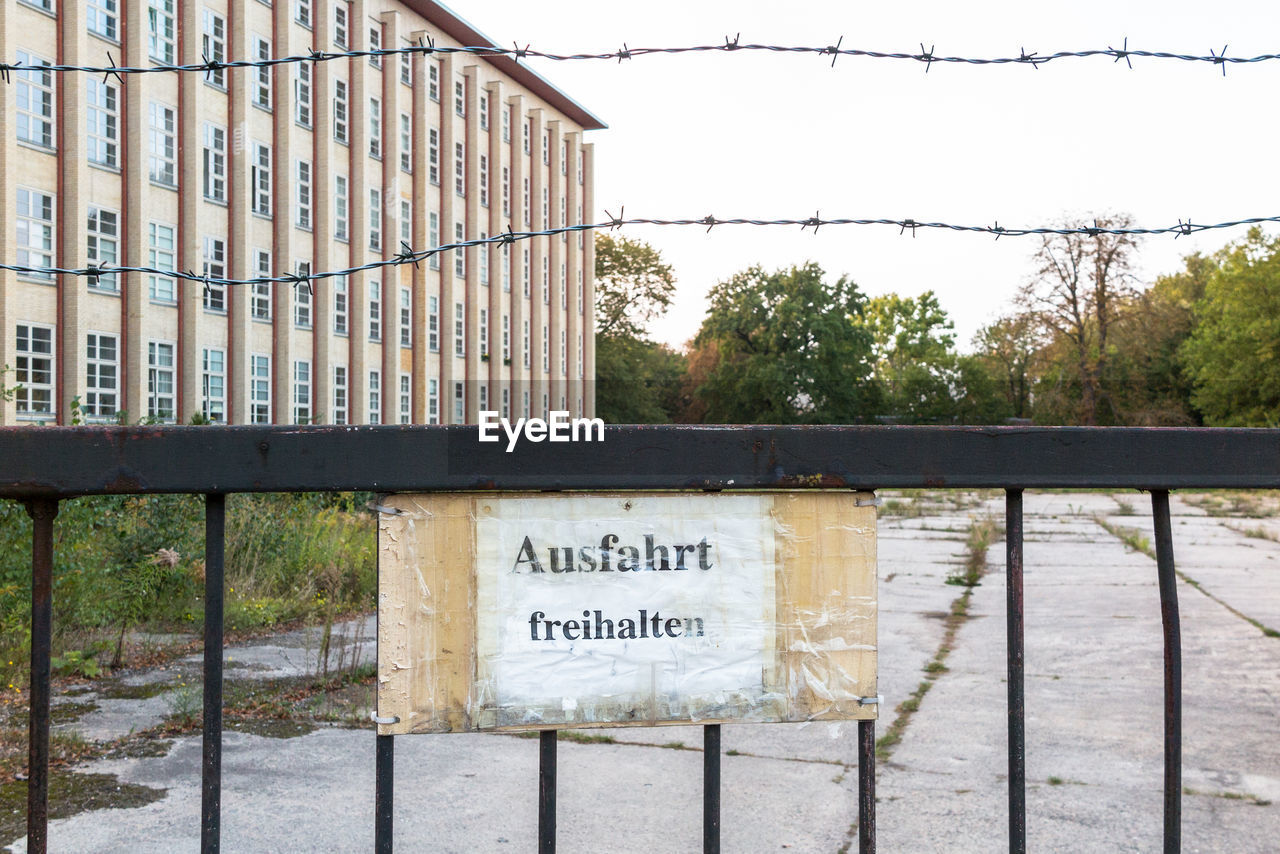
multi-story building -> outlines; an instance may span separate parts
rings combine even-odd
[[[508,56],[416,52],[233,69],[119,75],[22,70],[0,89],[0,261],[38,267],[143,266],[237,279],[343,269],[450,242],[584,222],[593,209],[593,159],[583,133],[605,125],[538,74]],[[227,423],[466,423],[488,408],[515,416],[555,409],[593,415],[593,241],[580,232],[439,253],[427,261],[301,284],[218,286],[152,274],[116,273],[95,278],[0,271],[0,364],[10,366],[0,385],[17,392],[0,405],[0,424],[206,419]],[[186,64],[423,45],[493,45],[489,39],[440,3],[421,0],[0,0],[0,59],[27,65]]]

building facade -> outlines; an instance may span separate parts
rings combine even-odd
[[[119,75],[25,71],[0,88],[0,261],[38,267],[143,266],[238,279],[340,269],[456,241],[586,222],[593,209],[593,158],[583,134],[604,124],[534,72],[508,57],[417,53],[282,64],[271,67]],[[558,409],[593,415],[593,240],[580,232],[439,253],[427,261],[312,282],[222,287],[151,274],[118,273],[94,278],[0,271],[0,364],[10,367],[0,384],[14,393],[0,404],[0,424],[140,421],[246,423],[472,423],[483,409],[516,416]],[[418,45],[492,45],[490,40],[438,2],[418,0],[0,0],[0,47],[4,61],[31,64],[109,65],[184,64]]]

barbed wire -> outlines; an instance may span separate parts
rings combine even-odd
[[[1211,48],[1208,55],[1180,53],[1160,50],[1129,49],[1127,36],[1119,48],[1069,50],[1041,53],[1020,48],[1017,55],[979,57],[936,54],[936,44],[926,49],[921,42],[919,52],[901,52],[842,47],[843,35],[834,44],[823,46],[794,46],[771,44],[741,43],[739,34],[721,44],[631,48],[624,43],[620,49],[593,53],[554,53],[516,44],[509,48],[492,45],[468,46],[437,46],[432,39],[403,47],[337,51],[311,50],[305,54],[255,59],[220,60],[204,54],[200,63],[175,64],[157,63],[144,66],[117,65],[111,53],[107,52],[108,65],[0,63],[0,80],[10,83],[10,74],[16,72],[77,72],[114,76],[123,83],[123,75],[174,72],[211,74],[225,69],[271,67],[278,65],[368,57],[380,58],[405,54],[465,54],[486,57],[504,56],[518,61],[533,58],[559,62],[572,61],[623,61],[647,56],[698,53],[759,52],[831,56],[833,66],[839,57],[910,61],[925,65],[926,74],[934,63],[983,66],[1028,65],[1035,69],[1054,61],[1097,57],[1110,58],[1116,63],[1123,60],[1129,69],[1133,68],[1132,59],[1136,58],[1212,64],[1221,68],[1225,77],[1227,65],[1259,63],[1280,60],[1280,54],[1270,53],[1251,56],[1227,56],[1227,44],[1220,51]]]
[[[0,263],[0,269],[45,277],[57,275],[100,278],[125,273],[147,274],[204,284],[205,288],[279,283],[310,286],[315,281],[408,264],[416,265],[438,254],[480,246],[507,245],[534,238],[600,230],[613,230],[630,226],[705,226],[708,232],[719,226],[799,227],[803,230],[812,228],[815,234],[821,226],[888,226],[898,228],[900,236],[911,230],[913,238],[918,229],[927,229],[992,235],[997,240],[1002,237],[1078,235],[1092,237],[1107,235],[1145,236],[1172,235],[1176,238],[1202,232],[1269,223],[1280,223],[1280,216],[1258,217],[1206,224],[1179,219],[1177,225],[1162,227],[1110,227],[1095,220],[1093,226],[1047,226],[1012,228],[999,225],[967,225],[909,219],[822,218],[820,214],[800,219],[763,219],[706,217],[683,219],[624,218],[625,209],[616,217],[605,211],[609,219],[598,223],[580,224],[534,231],[509,231],[493,236],[439,245],[425,250],[415,250],[402,240],[399,254],[359,265],[327,271],[241,278],[213,277],[195,272],[131,265],[98,264],[77,268]]]

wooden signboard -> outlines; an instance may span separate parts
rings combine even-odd
[[[379,524],[378,714],[380,734],[729,722],[867,719],[876,717],[876,633],[875,510],[869,494],[844,491],[737,493],[518,493],[397,495],[385,500]]]

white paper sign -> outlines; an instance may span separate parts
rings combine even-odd
[[[771,496],[731,495],[609,497],[564,495],[551,498],[497,498],[478,502],[476,519],[477,675],[481,708],[497,726],[521,723],[626,720],[629,709],[650,717],[713,717],[717,711],[765,703],[766,669],[775,667],[775,536]]]

